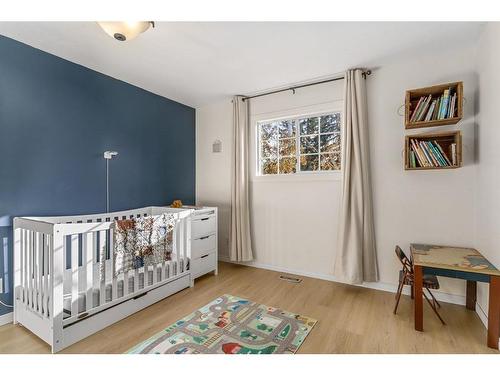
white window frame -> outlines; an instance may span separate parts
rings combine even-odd
[[[272,174],[264,175],[260,173],[260,131],[259,124],[263,122],[268,122],[292,119],[296,120],[296,130],[298,133],[296,136],[296,155],[300,158],[300,130],[298,120],[305,118],[325,115],[340,112],[341,120],[340,128],[341,146],[341,152],[342,152],[344,140],[343,133],[344,118],[342,105],[344,101],[336,101],[317,105],[282,111],[258,114],[251,116],[252,138],[253,144],[251,148],[252,152],[251,156],[253,159],[251,175],[253,181],[257,182],[313,180],[341,180],[341,170],[331,170],[323,171],[319,170],[313,171],[300,171],[299,165],[301,160],[298,158],[296,172],[288,174]],[[321,153],[318,149],[318,155]],[[318,147],[321,147],[319,142]]]

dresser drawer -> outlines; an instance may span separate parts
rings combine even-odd
[[[192,220],[191,228],[192,232],[191,235],[193,239],[199,238],[206,235],[210,234],[215,233],[216,229],[216,220],[215,216],[205,216],[207,217],[197,218]]]
[[[191,245],[191,258],[195,259],[207,254],[215,251],[216,247],[216,234],[206,235],[192,240]]]
[[[191,270],[193,278],[195,278],[204,274],[216,270],[216,257],[215,253],[211,253],[203,256],[199,258],[190,260],[192,263]]]

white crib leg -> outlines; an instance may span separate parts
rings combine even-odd
[[[52,291],[51,295],[52,311],[52,330],[53,334],[52,343],[52,352],[54,353],[59,351],[64,347],[63,336],[63,301],[64,295],[63,284],[65,264],[65,259],[64,254],[66,249],[64,236],[56,229],[53,238],[53,255],[52,260],[53,264]]]

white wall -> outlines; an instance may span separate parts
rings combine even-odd
[[[380,63],[380,67],[368,79],[368,102],[369,108],[373,195],[377,244],[381,281],[396,284],[398,263],[394,253],[394,245],[398,244],[406,250],[411,242],[473,246],[473,218],[475,165],[474,160],[474,98],[477,87],[477,78],[474,72],[474,50],[472,46],[450,51],[444,51],[440,53],[419,51],[418,55],[391,59]],[[457,125],[408,131],[404,129],[403,118],[396,113],[404,100],[404,93],[407,89],[460,80],[464,82],[464,117]],[[446,129],[462,131],[463,143],[463,167],[458,169],[421,171],[404,171],[402,154],[404,136],[413,133],[441,131]],[[464,296],[465,282],[441,278],[442,291]]]
[[[326,175],[256,176],[256,163],[251,163],[252,183],[251,198],[254,247],[257,263],[282,268],[294,271],[324,275],[331,274],[335,255],[336,233],[332,228],[337,228],[340,185],[340,172],[336,171]],[[251,140],[255,141],[257,137],[256,130],[256,121],[298,115],[314,114],[342,110],[343,85],[342,80],[310,88],[299,90],[294,95],[289,92],[253,99],[250,106],[252,134]],[[256,160],[256,142],[251,142],[250,160]]]
[[[500,152],[499,146],[500,138],[500,129],[498,121],[500,76],[497,69],[500,65],[500,23],[488,23],[485,28],[478,43],[477,67],[479,74],[479,88],[476,100],[479,104],[477,108],[477,124],[476,140],[477,148],[476,155],[478,166],[476,170],[475,234],[475,245],[496,267],[500,268]],[[478,303],[487,314],[488,289],[486,285],[482,285],[478,290]]]
[[[399,266],[394,254],[394,247],[397,243],[407,249],[410,242],[421,242],[469,246],[473,245],[473,211],[475,169],[474,162],[474,99],[477,83],[473,46],[465,46],[458,49],[412,53],[375,62],[371,66],[379,66],[367,80],[376,230],[381,283],[396,284]],[[285,268],[295,272],[331,278],[335,250],[340,180],[335,176],[314,179],[296,178],[288,181],[280,177],[267,180],[252,179],[252,192],[253,228],[257,263],[277,268]],[[463,119],[458,127],[454,126],[422,130],[426,132],[447,129],[461,129],[463,134],[464,167],[455,170],[439,171],[404,171],[402,154],[405,131],[402,117],[398,113],[398,109],[403,103],[406,89],[434,84],[463,79],[466,100]],[[230,176],[230,153],[232,108],[229,100],[197,109],[197,200],[199,204],[214,204],[221,207],[220,257],[226,257],[229,234]],[[298,90],[296,94],[284,93],[252,100],[251,112],[254,119],[290,111],[301,112],[338,105],[343,83],[332,83]],[[464,286],[462,282],[444,281],[443,291],[459,295],[464,295]],[[217,138],[223,141],[224,151],[220,154],[211,154],[211,144]]]
[[[232,104],[230,99],[205,107],[196,109],[196,203],[219,207],[219,231],[218,240],[219,256],[223,258],[227,256],[230,232],[231,178],[231,162],[232,122]],[[215,140],[222,140],[222,153],[212,153],[212,145]]]

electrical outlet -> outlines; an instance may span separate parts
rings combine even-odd
[[[3,292],[3,278],[0,278],[0,294],[4,293]]]

